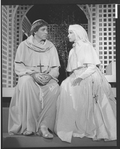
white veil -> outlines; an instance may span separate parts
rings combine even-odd
[[[74,24],[69,26],[69,30],[73,31],[75,35],[76,39],[74,45],[73,43],[73,48],[70,52],[68,63],[68,64],[67,70],[69,71],[73,71],[71,70],[78,68],[76,67],[80,67],[84,64],[93,64],[97,65],[100,64],[100,61],[96,52],[89,40],[87,33],[83,27],[77,24]]]

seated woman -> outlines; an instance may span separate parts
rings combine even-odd
[[[112,140],[116,140],[116,99],[114,98],[110,84],[107,81],[105,77],[98,67],[96,67],[100,65],[100,61],[93,47],[88,38],[87,32],[85,30],[82,26],[75,24],[69,26],[69,32],[68,37],[70,42],[74,42],[73,47],[70,52],[68,62],[67,71],[72,74],[62,82],[60,90],[60,94],[57,103],[57,111],[56,118],[55,131],[58,136],[62,141],[71,142],[72,136],[81,138],[86,137],[91,138],[94,140],[104,139],[106,141]]]
[[[49,130],[53,131],[56,113],[56,101],[59,94],[59,86],[57,82],[57,78],[59,74],[59,67],[60,65],[57,51],[55,47],[47,38],[48,33],[47,29],[48,27],[48,23],[41,19],[39,19],[32,24],[31,31],[31,35],[24,41],[22,41],[18,47],[16,54],[15,61],[15,71],[16,73],[19,77],[18,84],[16,85],[14,94],[11,100],[10,106],[9,109],[9,115],[8,130],[9,134],[22,134],[27,136],[29,135],[36,134],[40,135],[41,133],[43,137],[48,138],[53,138],[53,135]]]

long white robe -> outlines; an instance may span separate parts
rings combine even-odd
[[[116,140],[116,100],[113,95],[111,87],[102,73],[97,67],[96,65],[100,64],[100,62],[91,44],[80,41],[80,42],[76,44],[70,52],[68,61],[68,65],[67,70],[73,72],[69,77],[62,82],[60,89],[60,94],[58,98],[57,105],[57,112],[55,128],[56,133],[61,140],[63,141],[70,142],[72,141],[72,137],[88,137],[93,139],[94,140],[104,139],[105,140]],[[74,86],[73,87],[72,82],[79,77],[83,79],[79,85]]]
[[[52,131],[53,131],[55,119],[56,111],[56,102],[59,92],[59,86],[57,82],[57,78],[59,74],[59,67],[60,65],[58,56],[57,51],[55,47],[51,42],[47,40],[44,45],[35,45],[33,41],[33,36],[29,36],[28,39],[20,43],[19,47],[18,47],[15,59],[15,71],[16,73],[19,77],[18,83],[15,88],[15,91],[11,100],[9,111],[8,131],[9,133],[20,134],[24,133],[25,130],[31,131],[35,133],[39,132],[40,125],[44,124],[45,125]],[[46,73],[47,73],[52,76],[52,79],[46,85],[42,86],[38,85],[30,75],[31,74],[35,72]]]

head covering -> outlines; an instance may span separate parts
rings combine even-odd
[[[71,29],[74,33],[76,38],[76,41],[80,40],[84,42],[89,42],[88,36],[86,31],[81,25],[75,24],[74,25],[70,25],[69,28],[70,31]]]
[[[83,27],[81,25],[75,24],[76,25],[71,25],[69,26],[69,30],[73,31],[74,35],[75,33],[75,38],[76,38],[73,45],[73,50],[72,48],[69,54],[69,57],[68,62],[67,71],[71,71],[75,69],[84,65],[85,64],[92,64],[96,65],[100,64],[100,61],[96,52],[89,40],[88,37],[87,33]]]
[[[49,50],[53,47],[54,47],[53,43],[51,41],[47,40],[46,40],[44,44],[38,43],[37,44],[33,42],[34,36],[32,35],[30,36],[24,41],[27,46],[32,50],[33,50],[37,52],[45,52]]]
[[[33,22],[30,30],[30,34],[33,35],[34,35],[35,31],[36,33],[40,27],[44,26],[48,26],[48,23],[45,21],[41,19],[39,19]]]

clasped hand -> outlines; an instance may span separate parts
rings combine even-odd
[[[78,79],[75,79],[72,83],[73,86],[80,85],[80,82],[84,79],[80,78],[76,78]]]
[[[45,85],[51,80],[51,76],[49,74],[39,73],[35,73],[31,75],[37,83],[41,85]]]

